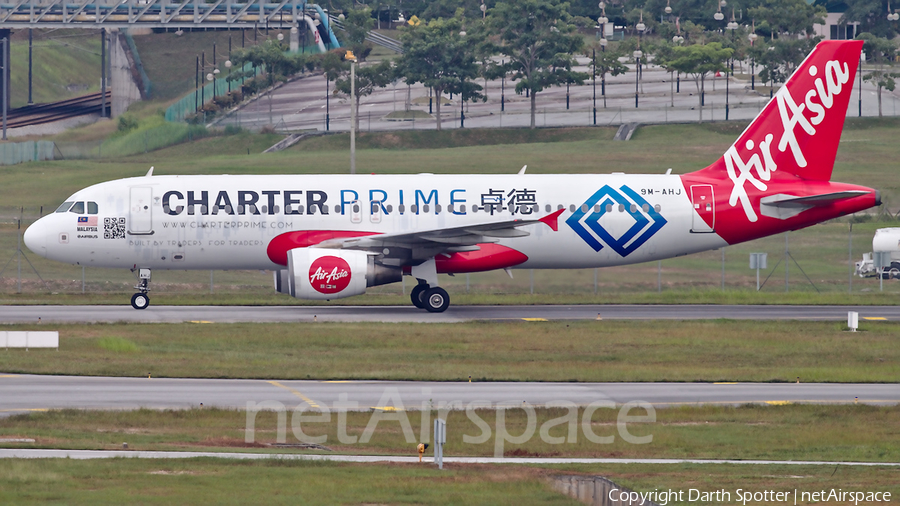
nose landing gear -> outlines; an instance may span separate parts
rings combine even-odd
[[[133,308],[139,310],[146,309],[150,303],[148,293],[150,289],[149,284],[151,277],[151,269],[139,269],[139,284],[134,287],[138,292],[133,295],[131,299],[131,304]]]

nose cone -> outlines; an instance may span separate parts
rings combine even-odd
[[[27,228],[24,234],[24,241],[29,250],[41,256],[46,257],[47,253],[48,236],[51,232],[46,219],[42,218],[37,221]]]

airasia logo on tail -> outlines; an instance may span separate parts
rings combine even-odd
[[[348,287],[351,279],[351,270],[349,265],[344,259],[333,256],[323,256],[313,261],[309,270],[309,276],[310,284],[314,290],[324,294],[334,294],[342,291]]]
[[[726,174],[733,186],[728,200],[730,207],[740,206],[749,222],[757,222],[759,218],[754,204],[761,194],[767,192],[776,172],[789,174],[805,179],[826,181],[830,178],[851,88],[850,84],[861,43],[821,43],[777,93],[775,97],[723,156]]]

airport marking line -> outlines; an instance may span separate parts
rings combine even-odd
[[[193,320],[188,322],[190,323],[205,324],[209,324],[213,323],[212,321],[202,320]]]
[[[715,382],[712,384],[717,385],[735,385],[739,383],[737,382]]]
[[[0,378],[8,378],[17,377],[18,375],[9,374],[7,375],[0,375]]]
[[[374,455],[336,455],[281,453],[192,452],[170,451],[85,450],[37,449],[7,449],[0,449],[0,458],[60,458],[83,459],[112,458],[193,458],[201,457],[249,460],[266,459],[282,459],[372,463],[383,462],[417,462],[417,457],[412,456]],[[655,459],[601,458],[517,457],[444,457],[444,463],[477,464],[568,464],[701,464],[792,465],[888,467],[900,467],[900,462],[871,462],[744,460],[685,459]],[[432,458],[425,458],[423,462],[432,464]]]
[[[863,317],[864,320],[884,321],[885,321],[888,319],[884,317]]]
[[[50,410],[49,408],[22,408],[20,409],[0,409],[0,412],[21,412],[25,411],[32,412],[46,412]]]
[[[522,318],[522,320],[529,322],[544,322],[548,321],[547,319],[543,318]]]
[[[284,385],[276,381],[268,381],[266,382],[273,385],[287,390],[296,396],[308,403],[311,407],[316,408],[320,408],[319,404],[314,401],[297,390]]]

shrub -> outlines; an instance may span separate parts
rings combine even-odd
[[[130,113],[126,113],[118,116],[118,131],[123,132],[128,132],[137,129],[139,125],[139,120]]]

